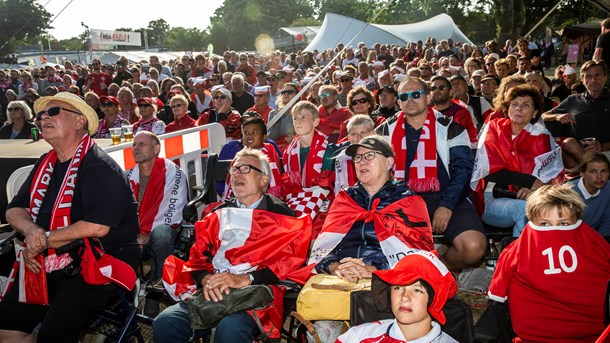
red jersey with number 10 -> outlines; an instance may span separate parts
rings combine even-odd
[[[489,290],[489,298],[502,302],[507,299],[514,330],[518,337],[517,342],[594,342],[604,330],[604,300],[610,274],[610,244],[598,233],[581,220],[574,225],[562,227],[541,227],[528,223],[519,239],[505,249],[500,256]]]

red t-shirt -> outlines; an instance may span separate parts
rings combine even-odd
[[[90,90],[97,94],[99,96],[108,96],[108,87],[112,82],[112,77],[107,74],[103,73],[95,74],[97,73],[91,73],[87,75],[87,82],[93,78],[93,82],[91,85]]]
[[[264,121],[266,123],[268,122],[268,118],[270,113],[272,110],[272,108],[267,105],[265,107],[261,108],[259,108],[255,106],[253,106],[247,109],[247,111],[253,111],[258,113]]]
[[[319,125],[315,128],[328,137],[328,143],[337,143],[339,137],[341,124],[345,121],[350,119],[352,115],[348,108],[340,107],[342,108],[334,108],[329,114],[323,106],[318,107],[318,116],[320,120]]]
[[[610,244],[597,232],[583,222],[579,225],[564,227],[534,227],[531,222],[526,226],[519,239],[505,249],[500,256],[489,290],[489,298],[502,302],[507,299],[514,331],[523,342],[594,342],[604,330],[604,301],[607,285],[610,278]]]
[[[453,101],[452,106],[440,112],[447,116],[452,117],[454,121],[462,126],[466,129],[471,143],[472,143],[474,149],[478,141],[478,131],[467,108]]]
[[[180,119],[176,118],[175,119],[174,121],[167,125],[165,129],[165,133],[168,133],[177,131],[197,126],[195,120],[188,115],[185,115],[184,117]]]

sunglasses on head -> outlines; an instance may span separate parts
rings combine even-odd
[[[422,90],[419,90],[415,91],[402,93],[398,95],[399,100],[404,101],[408,101],[410,97],[411,98],[414,100],[419,100],[422,95],[427,94]]]
[[[213,98],[214,100],[223,99],[223,100],[227,98],[226,97],[225,95],[221,95],[219,96],[214,96]]]
[[[76,111],[57,106],[58,107],[52,107],[45,111],[42,111],[38,112],[36,117],[39,121],[45,113],[48,114],[49,117],[53,117],[59,114],[62,110],[80,115],[82,115],[81,113]]]
[[[281,93],[281,95],[286,95],[286,94],[290,95],[295,93],[295,91],[293,90],[283,90],[279,93]]]
[[[360,99],[350,101],[352,106],[355,106],[359,104],[364,104],[369,102],[368,99],[364,98]]]
[[[438,86],[432,86],[431,85],[430,90],[433,92],[437,90],[437,89],[441,91],[443,91],[448,88],[446,87],[448,86],[442,85]]]

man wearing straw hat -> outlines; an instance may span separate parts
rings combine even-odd
[[[3,296],[0,306],[0,342],[75,342],[79,333],[95,312],[104,308],[117,284],[131,290],[136,282],[133,269],[140,259],[140,249],[137,245],[138,222],[137,205],[123,171],[90,137],[98,130],[98,120],[96,112],[77,96],[67,92],[62,92],[52,97],[41,97],[34,105],[45,139],[54,148],[41,157],[16,196],[9,205],[6,216],[11,226],[25,237],[20,256],[21,263],[10,274],[18,280]],[[82,259],[76,254],[58,254],[54,249],[83,238]],[[33,274],[33,281],[46,279],[46,284],[21,280]],[[32,293],[32,287],[38,292]],[[40,324],[39,330],[33,331]]]

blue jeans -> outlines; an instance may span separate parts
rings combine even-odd
[[[181,302],[167,308],[155,318],[152,325],[154,338],[157,343],[174,342],[188,342],[193,334],[190,324],[188,310],[188,306],[186,302]],[[223,318],[216,328],[215,340],[220,343],[229,342],[241,343],[239,342],[251,343],[260,332],[259,328],[253,318],[245,312],[238,312]],[[206,330],[205,336],[210,334],[211,330]]]
[[[152,250],[153,264],[151,268],[151,284],[160,279],[162,276],[163,265],[166,258],[174,252],[174,248],[177,235],[177,229],[173,229],[168,225],[159,225],[154,228],[150,234],[148,246]]]
[[[482,217],[482,221],[488,224],[502,228],[513,227],[513,237],[519,237],[522,231],[527,224],[528,220],[525,213],[526,201],[521,199],[497,198],[493,198],[492,192],[485,192],[485,210]]]

